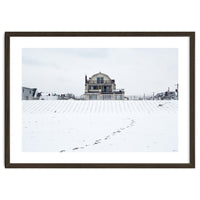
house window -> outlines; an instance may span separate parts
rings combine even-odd
[[[110,92],[110,87],[108,86],[104,86],[103,88],[103,92]]]
[[[102,77],[97,77],[97,83],[99,84],[104,83],[104,78]]]
[[[122,100],[122,95],[116,95],[115,98],[117,100]]]
[[[111,100],[111,95],[103,95],[103,100]]]
[[[97,86],[91,86],[91,90],[97,90]]]
[[[89,100],[97,100],[97,95],[89,95]]]

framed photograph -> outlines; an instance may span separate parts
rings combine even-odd
[[[195,168],[195,32],[190,32],[5,32],[5,168],[12,168]]]

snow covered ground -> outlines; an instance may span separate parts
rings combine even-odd
[[[178,151],[178,101],[90,101],[58,100],[60,101],[52,100],[45,101],[35,100],[23,101],[22,130],[22,148],[24,152],[111,152],[174,152]]]

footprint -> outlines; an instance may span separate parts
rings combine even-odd
[[[122,131],[118,130],[115,132],[119,133]]]
[[[100,144],[96,142],[95,142],[93,145]]]
[[[78,147],[74,148],[71,150],[78,150],[80,148]]]
[[[104,139],[106,140],[110,138],[110,136],[106,136]]]
[[[101,139],[97,139],[99,140],[96,140],[94,144],[98,144],[101,143]]]
[[[63,153],[61,152],[66,152],[66,150],[62,150],[59,152]]]

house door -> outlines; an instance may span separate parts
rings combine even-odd
[[[109,86],[104,86],[104,92],[109,92]]]

